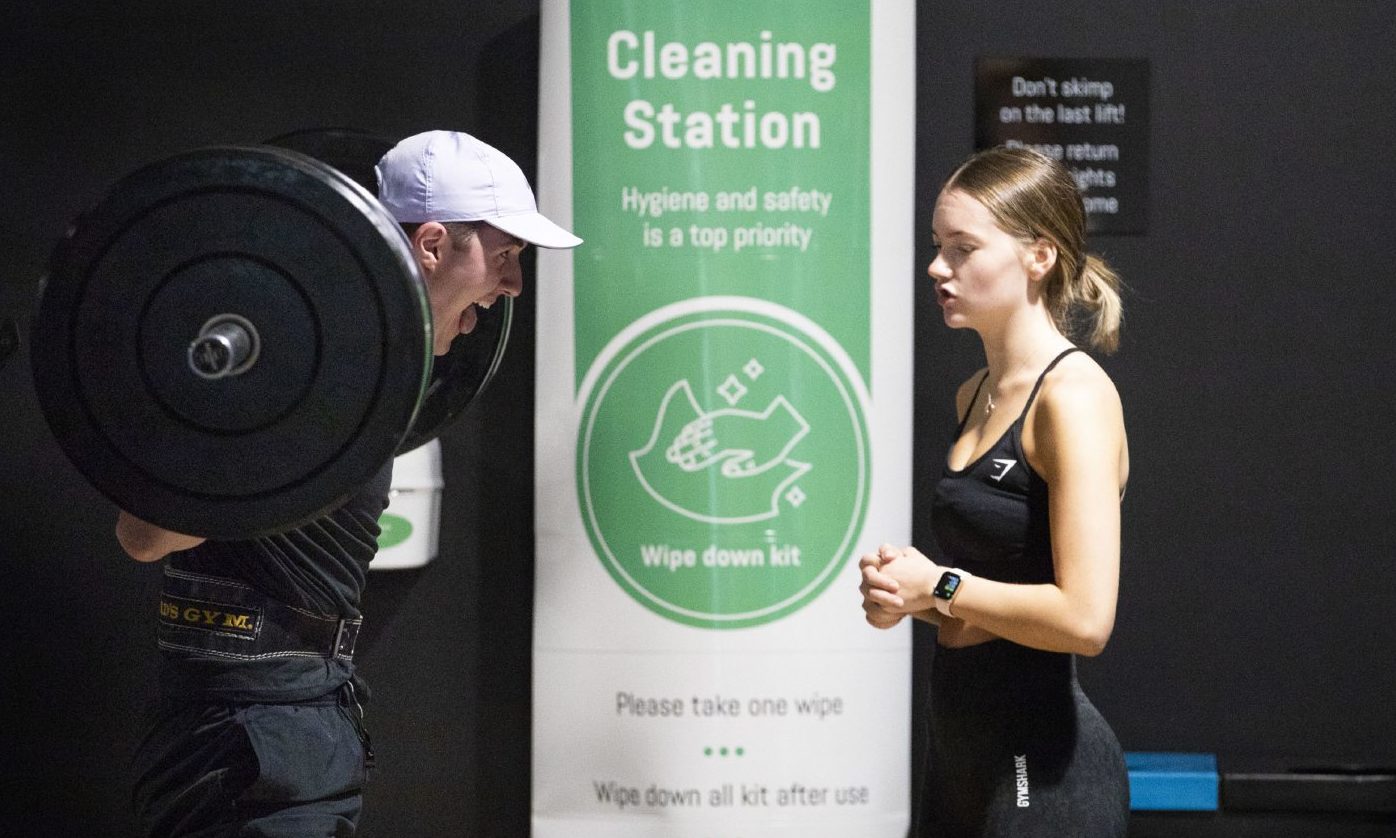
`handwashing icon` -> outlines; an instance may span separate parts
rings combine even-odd
[[[798,507],[806,497],[793,483],[813,467],[788,457],[810,430],[809,424],[782,394],[776,397],[761,411],[726,408],[707,413],[700,407],[687,380],[680,380],[669,387],[658,409],[651,435],[645,446],[628,454],[633,471],[650,496],[666,507],[696,521],[724,524],[750,523],[779,516],[781,499]]]

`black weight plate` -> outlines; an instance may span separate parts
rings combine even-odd
[[[332,168],[294,152],[266,147],[202,149],[157,162],[124,178],[94,209],[80,218],[56,249],[32,334],[32,362],[40,405],[61,446],[83,474],[123,509],[168,529],[215,538],[245,537],[279,531],[305,522],[341,503],[385,463],[401,443],[431,374],[430,317],[423,284],[397,225],[363,188]],[[190,344],[209,320],[231,313],[253,324],[261,346],[254,364],[241,374],[211,381],[193,374],[187,355]]]
[[[341,128],[299,130],[265,140],[266,144],[292,150],[319,160],[348,176],[372,194],[377,195],[377,188],[375,168],[377,163],[396,143],[385,138],[355,129]]]
[[[0,368],[2,368],[9,357],[19,346],[19,337],[17,325],[13,319],[0,322]]]
[[[477,324],[470,333],[455,338],[448,353],[435,359],[432,376],[416,419],[398,453],[403,454],[418,447],[439,436],[479,395],[493,377],[502,361],[510,333],[513,313],[513,298],[502,297],[487,310],[477,307]]]
[[[439,436],[448,424],[455,420],[484,389],[499,367],[508,341],[513,310],[513,299],[502,298],[488,310],[477,308],[477,324],[470,334],[456,337],[448,354],[435,360],[431,381],[415,422],[398,453],[405,453]],[[316,158],[348,175],[366,188],[376,193],[375,163],[396,143],[368,133],[348,128],[303,129],[267,140],[268,144],[288,148]]]

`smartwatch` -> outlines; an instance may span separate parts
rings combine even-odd
[[[951,605],[964,580],[973,576],[969,573],[959,569],[951,569],[944,572],[933,591],[933,598],[936,609],[945,616],[951,616]]]

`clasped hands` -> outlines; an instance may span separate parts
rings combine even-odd
[[[867,623],[877,628],[885,629],[893,627],[908,615],[920,617],[932,622],[940,622],[932,597],[932,592],[944,569],[938,566],[916,548],[909,546],[900,548],[884,543],[876,553],[863,554],[859,564],[862,580],[860,586]]]

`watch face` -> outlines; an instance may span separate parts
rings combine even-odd
[[[945,572],[942,576],[933,592],[934,596],[941,599],[948,600],[952,599],[961,582],[961,576],[952,572]]]

